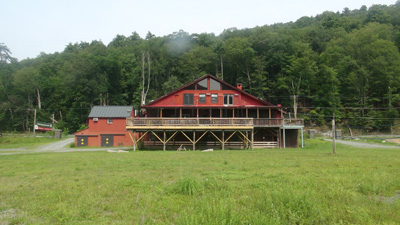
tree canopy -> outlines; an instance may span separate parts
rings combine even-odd
[[[242,83],[245,91],[272,103],[287,106],[287,111],[292,112],[293,100],[290,96],[297,95],[300,116],[309,124],[327,124],[334,110],[343,124],[364,129],[384,129],[397,118],[400,105],[400,1],[393,5],[375,5],[354,10],[346,8],[341,12],[324,12],[314,17],[303,17],[294,22],[261,26],[247,29],[228,28],[218,36],[212,33],[190,34],[182,30],[162,37],[156,36],[149,31],[144,39],[134,32],[129,36],[117,35],[107,46],[100,41],[69,43],[61,53],[42,54],[35,58],[17,61],[5,44],[0,43],[0,130],[28,130],[32,124],[33,116],[32,109],[38,109],[38,120],[48,121],[50,116],[54,114],[60,128],[74,132],[87,122],[87,115],[93,105],[133,105],[135,108],[172,90],[207,73],[213,74],[232,84]]]

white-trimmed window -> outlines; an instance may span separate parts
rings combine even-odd
[[[223,95],[224,105],[233,105],[233,94],[225,94]]]
[[[108,124],[112,124],[113,120],[112,118],[108,118],[107,121]]]
[[[199,94],[199,98],[198,102],[201,104],[207,103],[206,102],[206,94]]]
[[[214,104],[218,104],[218,94],[211,94],[211,103]]]

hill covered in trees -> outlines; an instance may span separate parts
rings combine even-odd
[[[118,35],[107,46],[100,41],[84,42],[67,45],[62,53],[42,54],[33,59],[28,59],[18,62],[12,58],[10,51],[5,44],[0,44],[0,130],[28,130],[28,125],[32,127],[33,115],[32,109],[37,109],[39,121],[49,121],[49,117],[54,114],[60,128],[74,132],[87,122],[87,116],[92,105],[134,105],[135,108],[207,73],[215,75],[232,84],[242,83],[245,91],[272,103],[287,106],[289,112],[293,110],[293,95],[298,95],[299,115],[306,119],[306,124],[324,124],[330,120],[334,110],[343,125],[365,129],[388,129],[399,114],[400,103],[400,1],[393,5],[375,5],[369,8],[363,6],[359,9],[353,10],[346,8],[341,12],[325,12],[315,17],[302,17],[295,22],[262,26],[249,29],[227,29],[217,36],[212,33],[190,34],[182,30],[163,37],[157,37],[149,32],[143,39],[135,31],[129,37]]]

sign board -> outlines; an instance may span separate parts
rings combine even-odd
[[[51,123],[37,122],[36,122],[35,126],[35,130],[50,131],[52,131],[52,127],[53,127]]]

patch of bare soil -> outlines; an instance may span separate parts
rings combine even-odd
[[[400,139],[386,139],[386,141],[393,143],[400,144]]]

